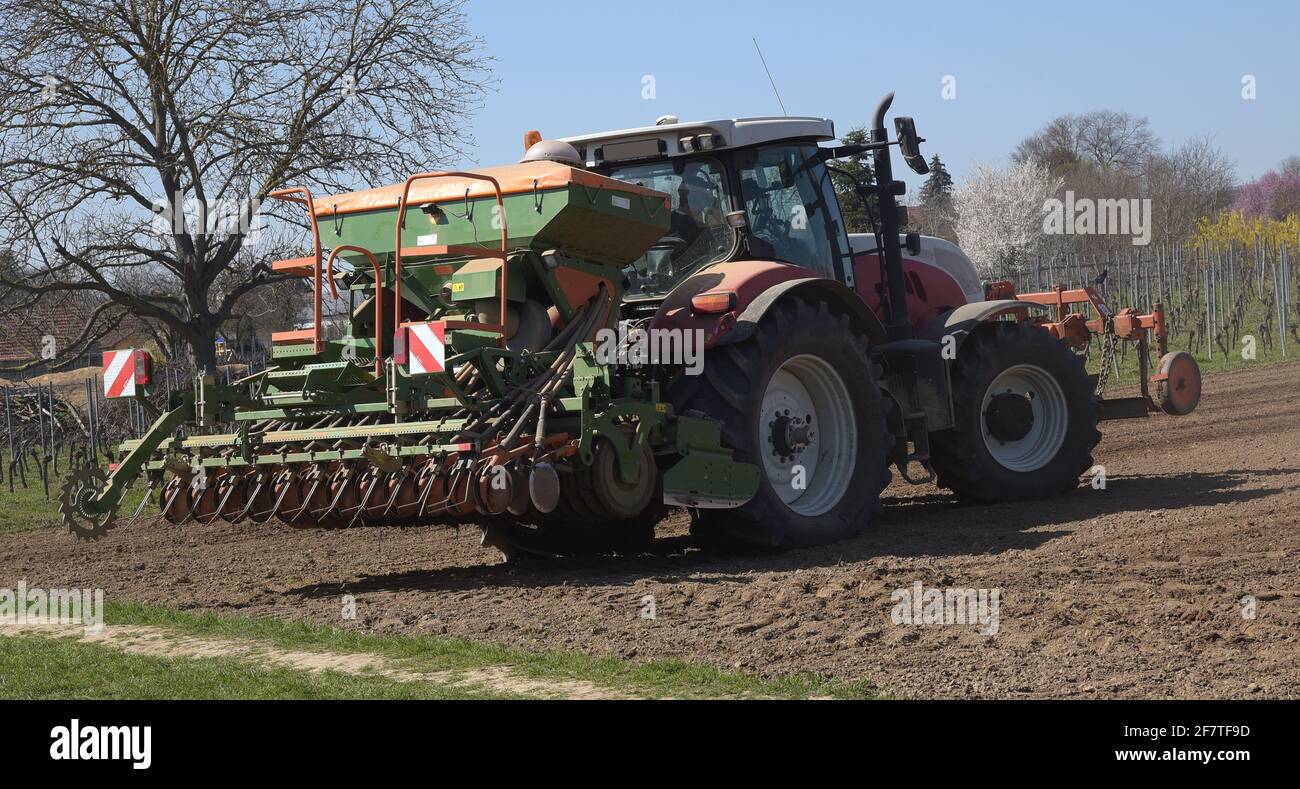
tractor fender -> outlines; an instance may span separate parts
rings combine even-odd
[[[800,266],[770,261],[739,261],[713,265],[688,278],[678,285],[660,307],[652,322],[652,329],[703,329],[706,348],[741,342],[749,338],[769,309],[783,297],[798,292],[817,296],[844,309],[849,316],[854,329],[867,334],[872,344],[884,342],[887,336],[881,322],[854,291],[837,281],[823,277],[813,270]],[[737,294],[733,311],[715,315],[698,315],[691,313],[690,298],[699,293],[729,291]]]
[[[1026,309],[1048,312],[1049,306],[1032,302],[1014,299],[972,302],[953,309],[939,316],[925,326],[920,334],[922,338],[941,342],[944,337],[949,335],[954,336],[958,349],[975,328],[991,319],[1014,310]]]

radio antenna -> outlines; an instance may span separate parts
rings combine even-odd
[[[769,70],[762,52],[757,42],[756,38],[752,38],[753,42],[767,76],[782,110],[783,115],[788,116],[787,112],[775,83]]]

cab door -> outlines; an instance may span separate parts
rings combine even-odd
[[[818,156],[818,147],[810,144],[784,144],[743,151],[736,155],[741,191],[748,219],[750,257],[767,258],[800,265],[852,287],[853,281],[851,255],[836,195],[827,170]]]

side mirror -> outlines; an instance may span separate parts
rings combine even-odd
[[[929,168],[920,152],[919,146],[923,139],[918,137],[913,119],[909,117],[895,117],[895,123],[897,138],[903,158],[911,170],[918,175],[924,175],[929,172]]]
[[[918,256],[921,251],[921,234],[918,232],[910,232],[904,235],[904,245],[909,254],[913,256]]]

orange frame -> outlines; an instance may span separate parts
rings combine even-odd
[[[314,324],[312,329],[295,331],[277,332],[272,334],[272,343],[277,341],[293,343],[309,341],[313,343],[314,351],[319,354],[323,348],[322,335],[322,311],[321,264],[322,248],[314,203],[311,193],[306,187],[289,187],[270,192],[267,196],[273,199],[304,204],[310,220],[313,239],[313,256],[309,258],[301,258],[279,261],[272,264],[272,270],[278,272],[300,271],[305,266],[310,266],[313,279],[313,306]]]

